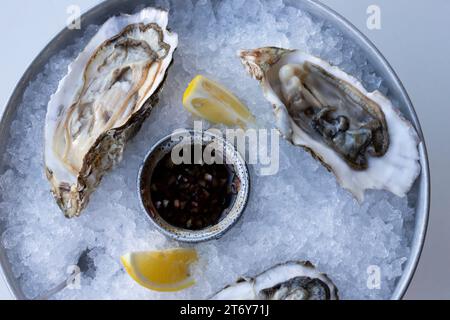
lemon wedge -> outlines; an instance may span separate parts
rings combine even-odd
[[[219,84],[203,76],[197,75],[191,82],[185,92],[183,98],[183,105],[188,111],[211,122],[222,124],[229,126],[239,126],[243,128],[256,121],[246,106],[234,95],[228,90]]]
[[[129,253],[121,257],[121,261],[129,275],[138,283],[144,287],[155,291],[166,292],[171,292],[183,290],[195,284],[195,280],[190,277],[189,268],[191,264],[198,260],[197,252],[193,249],[170,249],[170,250],[146,252],[139,252]]]

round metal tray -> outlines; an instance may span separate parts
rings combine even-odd
[[[429,167],[425,143],[418,119],[411,102],[403,86],[394,71],[382,55],[369,40],[350,23],[341,16],[329,8],[314,0],[287,0],[291,5],[296,6],[308,12],[314,17],[322,19],[341,31],[345,36],[351,39],[365,53],[368,60],[375,69],[379,76],[383,78],[392,98],[399,102],[403,114],[415,127],[421,140],[419,148],[422,171],[409,195],[409,197],[416,208],[415,217],[415,231],[412,239],[410,256],[404,267],[404,272],[398,281],[391,299],[402,299],[412,279],[420,257],[425,238],[428,221],[430,194]],[[51,57],[64,48],[71,44],[81,35],[83,31],[64,29],[44,48],[25,73],[17,85],[4,111],[0,116],[0,155],[3,154],[8,141],[11,122],[14,117],[17,107],[21,102],[24,91],[29,83],[41,72]],[[83,25],[101,24],[111,16],[120,13],[131,13],[139,4],[152,5],[152,1],[146,0],[110,0],[102,3],[90,10],[81,17]],[[13,296],[18,299],[24,299],[25,297],[18,283],[14,277],[4,249],[0,245],[0,278],[3,276]],[[4,171],[3,165],[0,158],[0,172]]]

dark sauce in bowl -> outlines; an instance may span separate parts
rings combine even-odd
[[[216,225],[221,219],[227,210],[231,205],[239,187],[238,183],[239,179],[234,175],[231,167],[225,164],[174,164],[173,160],[169,151],[157,164],[153,172],[150,182],[150,195],[151,201],[161,218],[171,225],[175,227],[191,230],[201,230]]]

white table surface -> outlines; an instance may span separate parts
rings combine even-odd
[[[431,162],[432,190],[432,202],[430,223],[424,251],[417,271],[406,297],[410,299],[450,299],[450,277],[447,273],[450,269],[450,216],[448,212],[450,205],[450,169],[450,144],[448,138],[450,134],[450,45],[448,38],[450,27],[448,16],[450,9],[450,1],[446,0],[389,0],[323,0],[323,2],[343,15],[371,39],[392,65],[398,74],[411,97],[424,131]],[[0,112],[6,103],[16,84],[34,58],[54,36],[65,26],[68,15],[66,11],[68,6],[75,4],[85,11],[102,0],[16,0],[14,1],[2,1],[2,10],[0,10],[0,31],[2,39],[2,49],[0,63]],[[381,9],[381,30],[369,30],[366,25],[368,5],[377,4]],[[11,297],[0,279],[0,299],[6,299]]]

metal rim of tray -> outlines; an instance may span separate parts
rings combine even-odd
[[[429,164],[424,137],[417,116],[410,99],[403,85],[393,69],[381,53],[370,40],[351,23],[332,9],[316,0],[287,0],[304,9],[313,16],[323,19],[338,29],[364,51],[367,58],[381,77],[389,84],[391,93],[397,97],[401,105],[405,107],[404,113],[415,127],[421,141],[419,148],[422,171],[416,183],[418,195],[415,216],[415,230],[411,245],[411,252],[402,274],[391,297],[396,300],[402,299],[411,282],[419,262],[423,247],[427,230],[430,204],[430,181]],[[5,143],[8,139],[10,123],[16,108],[20,103],[24,92],[29,82],[36,78],[51,57],[61,49],[72,43],[73,39],[81,35],[82,31],[65,28],[55,36],[33,61],[16,86],[13,93],[0,117],[0,149],[5,147]],[[109,0],[101,3],[84,13],[81,18],[82,23],[89,25],[98,23],[119,12],[128,12],[140,4],[152,5],[152,1],[134,0],[123,1],[119,0]],[[0,246],[0,279],[4,279],[9,290],[16,299],[26,299],[12,273],[11,268],[4,249]]]

